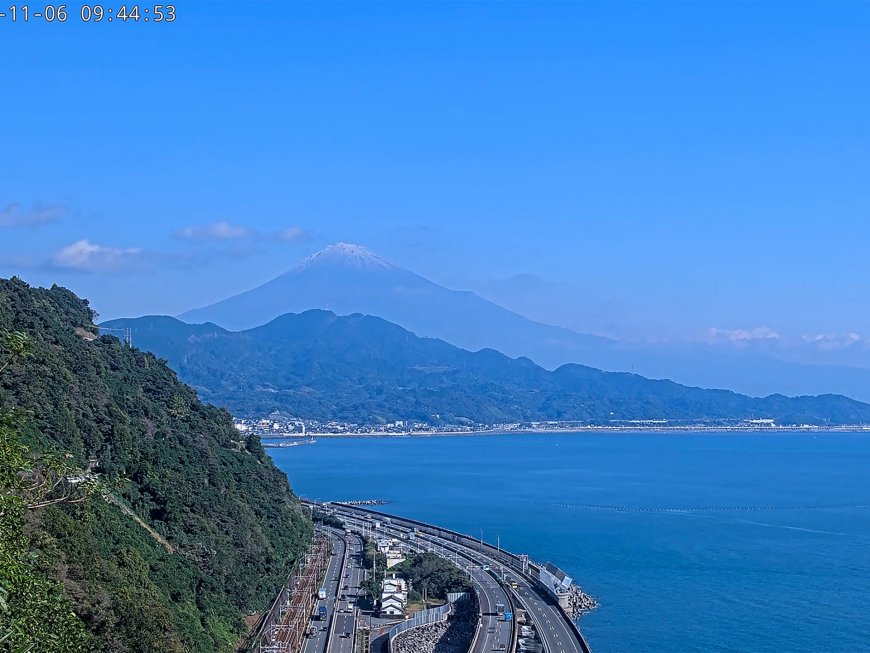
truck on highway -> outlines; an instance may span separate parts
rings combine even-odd
[[[318,592],[318,599],[322,600],[327,598],[327,594],[326,590],[325,588],[321,588]]]
[[[321,605],[318,609],[318,616],[319,620],[324,621],[327,619],[327,607],[323,605]]]

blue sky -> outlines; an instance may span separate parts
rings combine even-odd
[[[371,3],[179,2],[175,24],[81,24],[74,4],[66,25],[0,23],[0,118],[0,276],[20,275],[34,284],[62,283],[82,294],[105,316],[183,312],[274,277],[308,254],[335,241],[357,242],[444,285],[475,290],[534,317],[588,331],[630,338],[694,339],[768,337],[870,337],[867,244],[870,240],[870,3]]]

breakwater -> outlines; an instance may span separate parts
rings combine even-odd
[[[595,598],[585,592],[577,586],[572,584],[569,589],[569,607],[565,610],[571,618],[576,620],[585,613],[589,612],[600,606]]]
[[[651,507],[572,503],[566,502],[551,502],[550,506],[562,508],[624,512],[651,513],[695,513],[718,512],[763,511],[824,511],[858,509],[870,509],[870,504],[789,505],[754,505],[732,506],[693,506],[671,507]]]
[[[314,438],[289,440],[277,442],[262,442],[262,446],[265,448],[285,448],[298,446],[308,444],[313,444],[317,442]]]

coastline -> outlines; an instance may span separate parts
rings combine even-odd
[[[425,437],[462,437],[483,435],[498,436],[521,434],[543,435],[548,434],[580,433],[584,434],[595,433],[673,434],[722,433],[793,434],[798,433],[870,433],[870,426],[852,425],[854,426],[785,426],[763,427],[735,426],[693,426],[649,427],[595,426],[567,427],[555,429],[533,428],[504,430],[500,428],[484,429],[472,431],[448,431],[394,432],[366,431],[347,433],[323,432],[307,432],[306,437],[339,438],[402,438]],[[272,436],[268,439],[301,437],[295,434],[285,436]]]

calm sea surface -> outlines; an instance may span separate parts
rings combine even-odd
[[[513,551],[559,565],[602,605],[579,622],[595,653],[721,651],[750,652],[870,652],[870,434],[643,434],[559,434],[453,437],[320,439],[316,444],[270,451],[299,495],[326,500],[381,498],[391,501],[385,510],[483,537]]]

